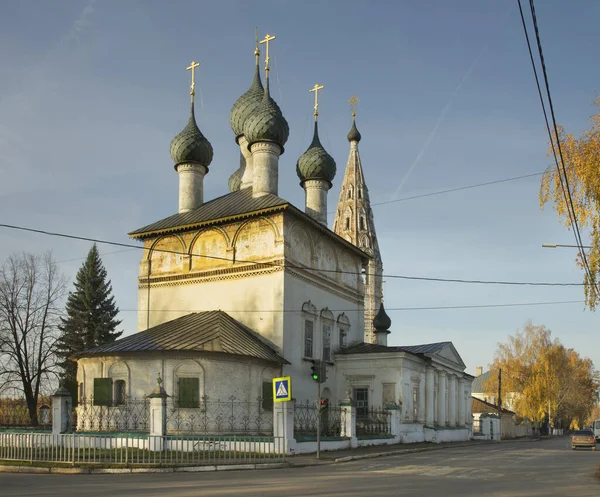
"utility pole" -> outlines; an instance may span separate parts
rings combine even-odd
[[[317,382],[318,387],[317,402],[316,406],[317,410],[317,451],[316,455],[317,459],[320,459],[320,442],[321,420],[321,402],[320,404],[321,396],[321,381]]]
[[[498,401],[497,399],[498,415],[501,419],[502,400],[501,394],[502,390],[502,370],[500,367],[498,374]]]

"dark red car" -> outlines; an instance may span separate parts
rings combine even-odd
[[[588,429],[584,430],[578,430],[573,433],[571,443],[573,451],[578,447],[591,447],[595,452],[596,448],[596,442],[594,434],[591,430]]]

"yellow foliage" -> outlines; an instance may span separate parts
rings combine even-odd
[[[600,96],[594,101],[599,111],[590,117],[591,125],[579,138],[566,132],[563,127],[558,126],[558,137],[560,141],[575,216],[582,231],[588,230],[590,248],[586,253],[590,274],[589,279],[587,273],[584,279],[586,304],[592,311],[596,307],[600,294],[597,290],[600,274]],[[540,204],[542,208],[550,201],[559,217],[572,230],[568,204],[561,186],[561,176],[555,167],[551,167],[543,174],[539,196]],[[556,136],[553,136],[553,143],[549,146],[551,155],[555,146],[556,157],[560,157],[556,142]],[[578,265],[583,269],[583,262],[579,254],[576,260]]]

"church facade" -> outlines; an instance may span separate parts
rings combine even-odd
[[[443,430],[460,430],[460,437],[468,438],[471,377],[464,373],[465,366],[451,342],[416,346],[387,347],[391,324],[383,306],[382,276],[383,266],[358,147],[361,137],[354,120],[349,135],[350,151],[332,231],[327,225],[327,197],[336,173],[336,163],[320,143],[318,125],[318,89],[316,84],[313,139],[305,153],[297,160],[296,170],[306,198],[303,210],[278,196],[279,160],[290,132],[288,124],[270,93],[268,55],[265,62],[265,84],[261,81],[258,44],[253,84],[233,105],[229,120],[240,152],[240,164],[229,180],[229,194],[205,202],[202,185],[212,163],[213,148],[198,127],[194,106],[194,62],[190,67],[192,74],[190,121],[171,143],[170,151],[179,180],[179,212],[129,233],[144,246],[138,277],[138,332],[76,356],[81,397],[109,396],[112,402],[148,396],[160,375],[167,393],[185,405],[193,405],[199,398],[234,398],[250,401],[272,395],[271,380],[277,376],[291,376],[295,401],[314,401],[316,388],[310,372],[315,359],[327,364],[327,380],[322,386],[322,396],[333,403],[351,399],[361,408],[399,406],[410,440],[443,439]]]

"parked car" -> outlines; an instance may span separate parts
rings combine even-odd
[[[596,440],[593,431],[588,429],[583,430],[579,430],[575,431],[572,435],[571,441],[572,449],[574,450],[578,447],[591,447],[595,452],[596,448]]]

